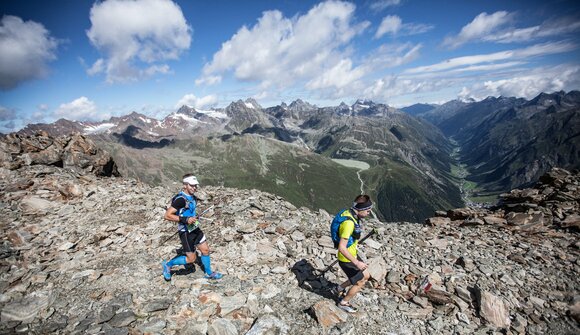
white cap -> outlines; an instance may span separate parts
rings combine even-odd
[[[196,177],[194,176],[190,176],[183,179],[183,181],[184,185],[186,183],[192,185],[199,185],[199,183]]]

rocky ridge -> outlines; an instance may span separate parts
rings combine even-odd
[[[580,185],[580,174],[557,169],[541,179],[538,188],[514,191],[504,196],[504,203],[494,210],[455,209],[428,220],[428,224],[401,222],[384,223],[372,219],[365,222],[364,229],[378,232],[361,246],[362,257],[370,264],[372,279],[354,301],[360,311],[351,316],[338,309],[327,288],[345,279],[337,265],[322,277],[316,272],[333,262],[335,251],[327,231],[332,216],[327,212],[298,208],[279,197],[255,190],[239,190],[221,187],[201,187],[201,209],[212,207],[201,222],[211,247],[213,267],[226,275],[218,282],[207,282],[197,264],[194,271],[179,270],[168,283],[161,276],[160,260],[172,257],[179,244],[174,225],[161,219],[166,206],[180,184],[152,187],[129,178],[95,176],[95,171],[47,164],[25,164],[0,166],[0,289],[0,333],[61,334],[410,334],[480,334],[497,333],[520,334],[578,334],[580,315],[580,264],[577,225]],[[428,291],[419,286],[426,276],[433,287]],[[521,213],[528,216],[519,221]]]
[[[38,165],[48,165],[67,168],[83,173],[92,173],[99,176],[120,176],[117,167],[110,154],[95,145],[94,142],[88,139],[83,135],[77,134],[70,136],[60,136],[56,137],[50,136],[46,131],[40,131],[33,136],[22,135],[15,133],[7,135],[0,139],[0,166],[12,170],[17,169],[23,166]]]
[[[548,232],[552,229],[570,229],[576,232],[580,231],[580,208],[579,204],[580,194],[579,171],[572,172],[558,168],[554,168],[543,175],[534,187],[525,189],[515,189],[508,193],[501,194],[498,204],[489,208],[462,208],[437,212],[437,216],[427,219],[425,223],[432,226],[445,225],[482,225],[489,224],[502,227],[523,234],[536,234]]]

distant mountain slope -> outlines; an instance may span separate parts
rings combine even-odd
[[[353,193],[360,187],[355,170],[340,165],[325,157],[308,151],[300,147],[260,136],[248,134],[241,136],[234,136],[225,140],[218,138],[211,139],[196,137],[185,140],[178,140],[164,147],[133,148],[116,141],[108,135],[101,135],[95,138],[96,142],[112,154],[120,167],[120,171],[123,175],[136,178],[154,185],[170,185],[178,182],[183,174],[193,171],[201,181],[202,185],[219,185],[228,187],[235,186],[240,188],[264,190],[282,196],[297,206],[304,206],[310,208],[323,208],[333,212],[352,201]]]
[[[544,173],[555,167],[570,169],[580,168],[580,158],[578,132],[579,127],[578,123],[580,103],[580,91],[568,92],[542,93],[532,100],[510,97],[490,97],[478,102],[453,100],[435,108],[418,116],[436,125],[446,136],[455,141],[460,150],[459,159],[470,174],[466,179],[476,183],[476,192],[482,195],[495,195],[513,188],[526,187]]]
[[[469,132],[478,127],[488,118],[490,114],[515,108],[526,103],[525,99],[510,98],[502,97],[497,98],[493,97],[489,97],[481,101],[467,104],[459,105],[460,107],[444,118],[440,119],[437,125],[443,132],[447,136],[452,137],[464,132]]]
[[[542,94],[529,102],[513,101],[512,107],[505,107],[494,109],[479,109],[479,114],[475,114],[465,126],[453,133],[461,147],[461,161],[468,165],[471,174],[470,179],[481,184],[485,191],[500,192],[513,188],[528,186],[553,167],[572,169],[580,168],[580,92],[574,91],[567,94],[563,92],[551,94]],[[467,118],[468,110],[454,119]]]
[[[425,104],[420,103],[416,104],[413,104],[413,105],[401,108],[399,109],[410,115],[416,116],[427,113],[428,112],[438,107],[438,105],[430,104]]]
[[[428,111],[417,115],[433,124],[438,126],[442,122],[452,117],[461,111],[464,107],[469,105],[469,102],[466,102],[458,100],[452,100],[436,107]]]

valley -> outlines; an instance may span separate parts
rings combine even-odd
[[[482,196],[478,193],[480,190],[475,182],[469,180],[469,174],[467,166],[459,161],[460,153],[460,149],[457,145],[453,150],[450,157],[456,162],[451,167],[451,175],[456,178],[462,199],[466,206],[470,206],[474,207],[481,206],[489,206],[495,204],[498,199],[497,195]],[[456,141],[451,139],[450,141],[456,145]]]

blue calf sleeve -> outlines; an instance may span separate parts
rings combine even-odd
[[[167,264],[170,267],[177,265],[185,265],[186,263],[186,256],[185,256],[181,255],[183,256],[178,256],[170,260]]]
[[[201,261],[203,265],[205,273],[209,275],[212,273],[211,266],[210,256],[208,255],[202,255],[201,257]]]

